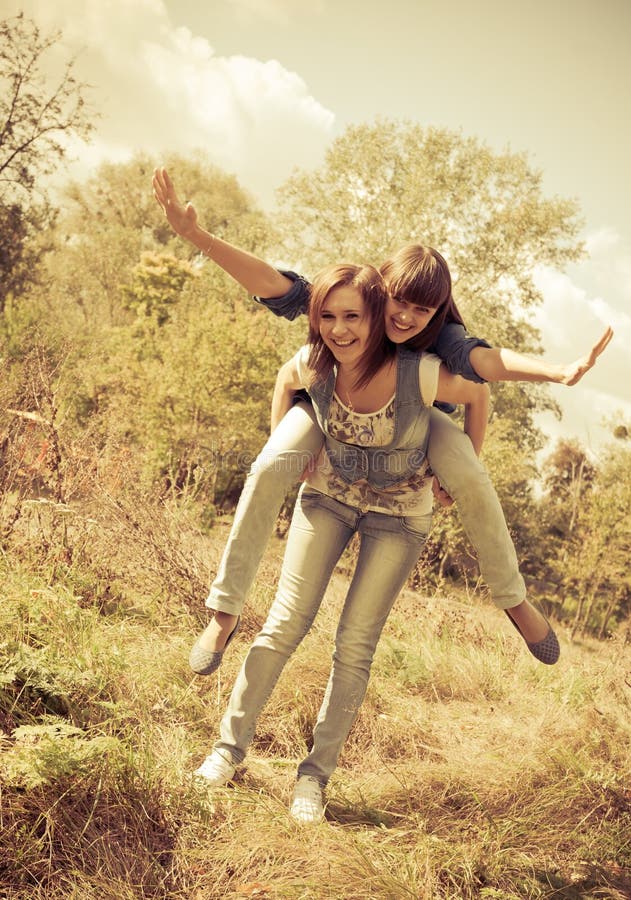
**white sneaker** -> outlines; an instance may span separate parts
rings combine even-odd
[[[300,776],[296,784],[289,813],[293,819],[304,824],[318,824],[323,820],[324,814],[322,790],[317,779],[311,776]]]
[[[214,749],[213,752],[207,757],[199,768],[193,773],[193,777],[197,779],[203,780],[204,786],[213,787],[218,787],[223,786],[232,780],[236,768],[234,764],[221,753]]]

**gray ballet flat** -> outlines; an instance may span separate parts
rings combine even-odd
[[[537,642],[531,643],[525,642],[531,654],[539,661],[547,665],[553,665],[558,661],[560,654],[560,646],[556,635],[547,619],[545,620],[548,625],[548,632],[544,638]],[[510,615],[508,610],[504,610],[509,619],[518,632],[523,637],[520,628]]]
[[[197,674],[202,675],[209,675],[215,672],[221,665],[224,653],[227,648],[237,633],[240,627],[240,615],[233,630],[227,639],[223,649],[216,651],[210,651],[203,648],[199,645],[199,637],[195,642],[190,652],[189,659],[190,668]]]

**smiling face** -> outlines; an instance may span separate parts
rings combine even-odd
[[[380,270],[387,288],[388,298],[386,303],[384,324],[388,338],[395,344],[404,344],[416,351],[426,350],[434,343],[445,321],[463,322],[453,301],[451,277],[446,260],[435,249],[419,244],[410,244],[403,247],[383,263]]]
[[[320,336],[339,364],[353,368],[359,363],[368,347],[371,323],[361,292],[348,284],[336,288],[329,292],[320,312],[319,327]]]
[[[400,344],[409,340],[422,332],[432,320],[437,311],[437,308],[414,304],[396,296],[389,296],[385,308],[385,329],[388,337],[394,344]]]
[[[315,380],[325,382],[335,366],[352,368],[352,379],[359,387],[367,384],[384,363],[394,355],[394,345],[386,338],[384,312],[387,300],[386,286],[380,272],[372,266],[344,263],[327,267],[317,274],[312,282],[309,306],[309,366],[313,371]]]

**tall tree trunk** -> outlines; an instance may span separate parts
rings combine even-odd
[[[589,594],[589,602],[582,621],[581,626],[581,636],[584,636],[588,627],[588,624],[591,617],[595,602],[596,596],[596,588],[592,588]]]
[[[613,597],[609,602],[606,609],[604,617],[602,622],[597,636],[600,641],[604,638],[609,620],[613,612],[616,605],[617,598]]]
[[[582,616],[582,612],[584,607],[585,599],[582,593],[581,594],[578,604],[572,627],[570,634],[570,640],[574,641],[575,636],[579,626]]]

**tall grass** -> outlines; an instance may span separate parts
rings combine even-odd
[[[250,601],[244,627],[232,646],[217,677],[193,677],[187,666],[188,646],[204,618],[203,595],[221,551],[228,524],[221,521],[205,539],[173,508],[102,498],[84,516],[65,521],[63,558],[56,550],[54,508],[36,526],[22,512],[20,536],[6,542],[1,560],[0,663],[0,897],[18,900],[176,898],[191,900],[231,897],[308,898],[494,898],[625,898],[631,895],[631,790],[630,786],[631,706],[630,647],[621,639],[571,645],[561,629],[562,658],[552,669],[535,662],[505,617],[476,596],[405,591],[391,615],[378,650],[366,699],[327,791],[327,818],[321,826],[301,829],[286,812],[298,762],[307,747],[328,674],[332,636],[347,578],[337,573],[314,628],[290,662],[260,720],[253,746],[232,787],[209,793],[192,784],[189,775],[209,750],[239,664],[271,601],[283,543],[271,545]]]

